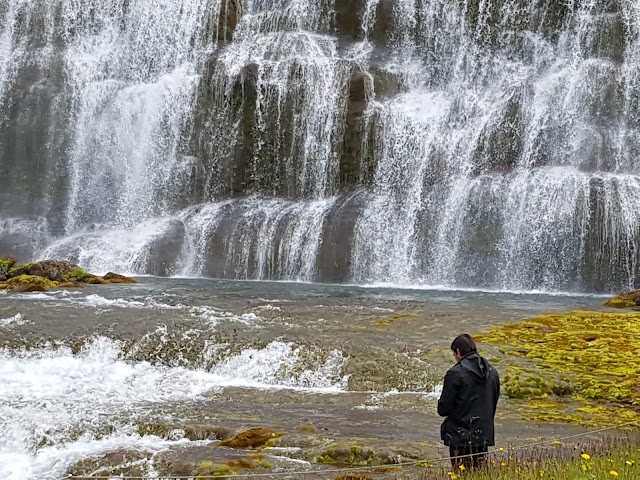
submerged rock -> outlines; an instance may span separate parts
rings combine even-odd
[[[275,443],[277,443],[277,440],[285,434],[275,432],[267,428],[261,427],[257,427],[239,433],[230,439],[222,441],[219,445],[234,448],[257,448],[265,446],[270,446]]]
[[[137,283],[137,281],[129,277],[118,274],[111,272],[110,271],[101,278],[109,283],[113,283],[128,284]]]
[[[148,463],[152,456],[151,453],[135,450],[126,450],[122,449],[103,454],[98,456],[87,458],[79,462],[68,470],[69,476],[96,476],[98,475],[107,477],[114,476],[141,476],[147,474],[147,469]]]

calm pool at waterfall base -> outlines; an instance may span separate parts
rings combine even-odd
[[[145,277],[135,286],[108,285],[30,294],[0,293],[0,476],[6,480],[56,479],[68,474],[114,473],[108,469],[125,463],[128,474],[190,473],[199,465],[229,465],[259,473],[329,468],[333,462],[376,463],[447,456],[439,440],[440,419],[435,412],[441,379],[453,360],[448,348],[451,339],[460,332],[478,333],[500,323],[531,317],[543,312],[599,307],[603,297],[463,291],[422,290],[288,283],[250,282]],[[501,398],[497,423],[498,444],[503,447],[583,432],[582,427],[525,420],[517,402]],[[216,446],[219,439],[259,426],[276,434],[259,453]]]

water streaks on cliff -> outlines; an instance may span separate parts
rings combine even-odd
[[[628,0],[570,2],[509,0],[223,0],[57,0],[53,2],[10,0],[0,8],[0,170],[4,179],[0,210],[20,230],[0,229],[0,245],[23,257],[55,253],[94,265],[140,273],[206,275],[241,278],[438,285],[481,288],[598,291],[632,287],[639,270],[638,167],[640,106],[635,95],[640,77],[639,6]],[[32,224],[34,242],[22,242],[28,235]]]

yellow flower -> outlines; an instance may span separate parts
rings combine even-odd
[[[590,455],[586,453],[582,453],[581,456],[584,460],[588,460],[587,461],[591,459],[591,456]]]
[[[457,480],[458,478],[458,476],[454,473],[450,471],[449,473],[448,471],[448,474],[451,480]]]
[[[505,451],[504,450],[504,448],[500,447],[499,450],[501,452]]]
[[[628,459],[625,463],[630,466],[633,466],[635,462],[634,461],[630,461]]]
[[[618,473],[616,471],[612,470],[611,469],[610,473],[612,476],[617,477],[618,477]]]
[[[460,464],[462,465],[458,465],[460,466],[458,467],[460,471],[464,471],[465,469],[464,465]]]
[[[506,467],[507,465],[507,463],[503,461],[503,462],[500,463],[501,467]]]

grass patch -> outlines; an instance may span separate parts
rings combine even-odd
[[[77,280],[77,281],[81,282],[85,281],[90,274],[81,268],[77,268],[72,272],[71,276]]]
[[[406,480],[411,478],[423,480],[430,479],[473,480],[510,480],[514,479],[529,480],[544,478],[570,480],[585,480],[640,479],[640,439],[637,434],[624,437],[611,437],[578,445],[568,446],[544,447],[527,450],[513,451],[506,450],[490,456],[486,467],[477,471],[464,471],[448,469],[411,476],[405,475]]]

